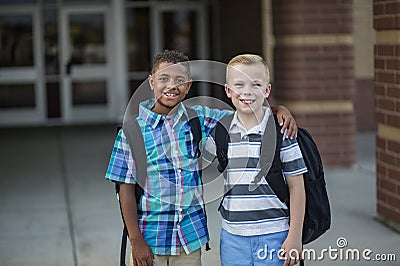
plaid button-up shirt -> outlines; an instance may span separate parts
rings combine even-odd
[[[139,109],[138,121],[142,132],[145,144],[147,159],[147,167],[148,177],[145,183],[143,195],[138,205],[139,228],[154,254],[163,255],[179,255],[181,245],[187,254],[198,249],[203,245],[208,242],[209,238],[205,214],[200,177],[197,161],[194,140],[188,121],[188,114],[182,103],[173,117],[157,114],[151,111],[155,100],[149,100],[140,104]],[[106,179],[119,182],[136,184],[135,165],[127,139],[121,129],[116,138],[106,175]],[[196,112],[200,121],[203,137],[207,136],[220,118],[231,113],[230,111],[223,111],[200,106],[193,107]]]

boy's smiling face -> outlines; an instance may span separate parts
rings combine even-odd
[[[176,64],[168,62],[164,62],[159,65],[157,71],[153,74],[149,76],[149,82],[152,90],[154,91],[154,95],[156,100],[155,105],[153,111],[160,114],[167,114],[178,104],[183,101],[191,86],[192,82],[189,76],[187,68],[182,64]]]
[[[233,104],[238,112],[244,115],[256,115],[256,117],[262,116],[263,112],[262,108],[264,101],[269,95],[271,87],[266,75],[265,66],[261,64],[253,64],[249,65],[241,64],[236,64],[232,66],[229,66],[227,82],[225,86],[226,93],[228,98],[231,98]]]

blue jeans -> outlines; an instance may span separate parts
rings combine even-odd
[[[288,231],[286,231],[269,234],[253,236],[247,236],[233,235],[222,228],[220,239],[220,257],[222,266],[255,266],[259,265],[278,266],[282,266],[285,261],[279,259],[278,253],[281,248],[283,243],[287,237]]]

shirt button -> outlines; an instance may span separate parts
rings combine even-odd
[[[182,214],[183,210],[183,209],[181,208],[179,209]]]
[[[180,169],[178,169],[178,172],[181,173],[183,171]]]
[[[184,189],[181,189],[181,192],[184,192]]]

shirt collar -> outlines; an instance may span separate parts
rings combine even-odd
[[[235,131],[237,130],[242,132],[246,132],[246,134],[252,134],[250,133],[260,134],[264,134],[264,133],[269,117],[271,114],[270,108],[264,107],[263,106],[264,115],[262,120],[259,124],[248,130],[245,128],[238,118],[236,110],[229,129],[229,131]]]
[[[168,116],[163,114],[159,114],[152,111],[153,106],[154,107],[155,103],[155,99],[150,99],[144,101],[139,104],[139,114],[138,116],[147,124],[152,128],[155,129],[160,122],[168,118],[174,119],[173,120],[173,126],[177,125],[176,124],[180,119],[180,118],[184,117],[188,118],[188,115],[186,109],[182,103],[179,103],[178,109],[176,113],[171,116]]]

